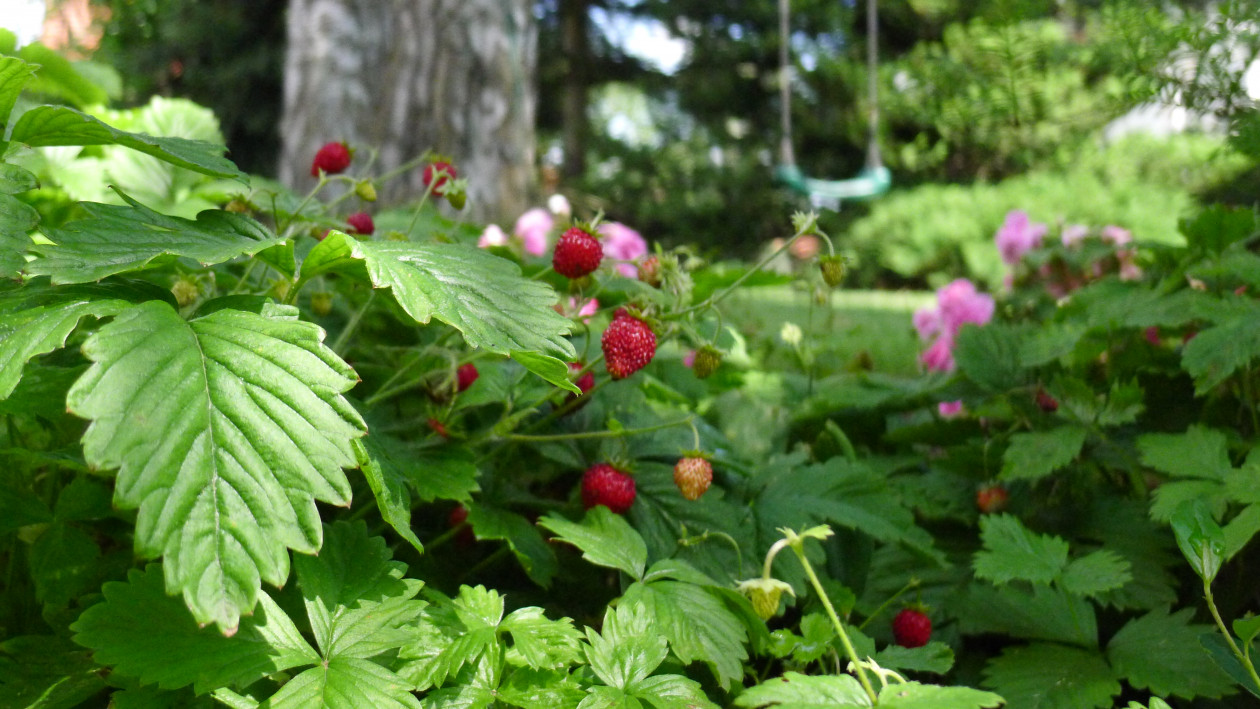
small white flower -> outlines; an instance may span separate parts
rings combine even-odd
[[[780,337],[783,342],[792,346],[796,346],[800,344],[802,339],[803,333],[799,326],[792,322],[786,322],[783,326],[780,332]]]
[[[570,203],[563,194],[557,193],[549,197],[547,203],[548,208],[555,216],[566,217],[570,216],[572,212]]]

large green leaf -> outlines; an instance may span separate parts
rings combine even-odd
[[[642,537],[619,515],[612,512],[601,504],[588,510],[582,522],[575,523],[561,517],[549,515],[539,519],[539,525],[557,534],[560,540],[573,544],[583,551],[583,558],[591,563],[621,570],[636,579],[642,579],[647,561],[647,549]]]
[[[1090,709],[1096,707],[1110,707],[1114,696],[1120,693],[1121,685],[1103,657],[1096,651],[1049,644],[1034,644],[1027,646],[1007,648],[985,668],[983,685],[994,690],[1007,700],[1009,706],[1024,709]]]
[[[236,627],[241,614],[252,609],[262,579],[278,586],[287,578],[289,561],[286,547],[313,554],[319,549],[322,532],[315,499],[342,505],[349,503],[350,489],[342,469],[356,465],[349,441],[363,433],[363,422],[341,395],[357,381],[353,371],[322,344],[319,327],[297,320],[295,308],[270,307],[261,315],[224,309],[188,323],[164,302],[149,302],[126,311],[87,340],[82,351],[94,362],[66,397],[71,411],[93,421],[83,438],[85,457],[95,468],[119,468],[114,501],[122,509],[138,508],[135,548],[144,557],[164,556],[168,591],[182,593],[198,622],[215,622],[227,633]]]
[[[1182,367],[1195,379],[1196,393],[1204,395],[1241,368],[1247,366],[1260,352],[1260,319],[1254,309],[1251,313],[1224,322],[1202,331],[1182,349]]]
[[[421,554],[425,549],[411,527],[411,506],[410,495],[405,482],[397,472],[395,465],[373,437],[353,441],[353,446],[360,468],[376,500],[382,519]]]
[[[647,608],[653,620],[653,626],[667,637],[675,655],[685,663],[702,661],[710,666],[720,686],[726,688],[740,680],[743,670],[742,662],[748,658],[745,646],[746,634],[743,624],[718,595],[696,584],[673,581],[657,581],[649,583],[637,583],[631,586],[623,597],[623,603],[640,602]]]
[[[23,256],[31,242],[27,235],[39,222],[39,214],[34,208],[10,196],[33,189],[38,185],[34,175],[28,171],[15,165],[0,162],[0,277],[7,278],[15,276],[25,262]]]
[[[26,84],[35,74],[36,67],[17,58],[7,57],[0,57],[0,143],[4,140],[11,113],[18,97]]]
[[[131,570],[127,582],[110,582],[103,586],[104,602],[92,606],[71,626],[77,643],[92,649],[98,662],[115,667],[113,672],[170,690],[191,685],[199,694],[225,685],[246,686],[267,675],[295,667],[317,663],[320,659],[285,613],[265,593],[259,595],[259,603],[253,615],[243,619],[238,633],[230,638],[208,628],[200,628],[180,599],[165,594],[163,573],[158,564],[150,564],[145,571]]]
[[[500,630],[512,636],[514,656],[531,669],[561,669],[580,662],[582,654],[580,648],[581,633],[575,628],[569,618],[554,620],[546,618],[541,608],[531,606],[518,609],[507,615],[500,625]]]
[[[598,678],[607,685],[624,690],[648,677],[665,660],[668,653],[667,640],[657,631],[658,625],[647,608],[627,599],[614,608],[606,609],[601,633],[588,627],[586,631],[588,645],[584,648],[588,663]]]
[[[987,634],[1000,633],[1023,639],[1063,642],[1091,648],[1098,645],[1098,632],[1095,610],[1089,601],[1083,597],[1069,594],[1057,588],[1039,585],[1028,589],[1012,584],[997,588],[987,585],[975,584],[954,603],[961,632],[968,634]]]
[[[427,324],[433,317],[461,331],[469,345],[516,358],[522,365],[556,385],[580,393],[568,378],[567,363],[578,358],[567,336],[573,323],[552,309],[559,296],[545,283],[521,277],[519,266],[482,249],[456,244],[427,244],[387,241],[360,241],[334,230],[311,251],[302,267],[301,280],[362,260],[374,288],[389,288],[399,305],[418,323]]]
[[[23,114],[14,125],[10,140],[27,144],[33,147],[54,146],[121,145],[155,157],[175,165],[212,176],[235,179],[247,184],[248,179],[231,161],[223,157],[225,147],[210,142],[152,136],[122,131],[110,126],[96,118],[71,108],[58,106],[39,106]]]
[[[1087,432],[1083,427],[1066,425],[1045,431],[1019,433],[1012,435],[1009,445],[1004,454],[1000,478],[1007,480],[1038,480],[1071,463],[1079,454],[1084,444]]]
[[[204,265],[221,263],[243,255],[251,255],[283,241],[250,217],[220,210],[202,211],[195,221],[161,214],[118,192],[129,206],[86,203],[82,205],[89,217],[71,222],[60,228],[48,229],[48,236],[55,243],[33,245],[30,250],[39,257],[27,265],[25,270],[32,275],[49,275],[54,283],[82,283],[100,280],[107,276],[142,269],[159,257],[170,256],[191,258]]]
[[[420,709],[420,703],[410,691],[410,685],[391,671],[371,661],[352,657],[338,657],[303,672],[290,680],[263,705],[271,709],[359,709]]]
[[[1003,514],[982,517],[980,524],[984,549],[975,554],[974,565],[976,576],[1001,584],[1017,579],[1040,583],[1048,583],[1056,579],[1067,563],[1068,544],[1059,537],[1042,535],[1030,531],[1015,516]]]
[[[66,339],[84,317],[109,317],[131,307],[130,303],[123,300],[67,291],[59,302],[9,311],[0,310],[0,399],[5,399],[11,394],[21,378],[24,366],[33,357],[64,347]]]
[[[1174,695],[1189,699],[1199,696],[1215,698],[1234,693],[1233,682],[1213,661],[1210,655],[1198,645],[1201,635],[1217,632],[1212,626],[1191,624],[1194,609],[1186,608],[1170,614],[1167,608],[1162,608],[1130,621],[1113,636],[1107,646],[1107,656],[1115,670],[1134,687],[1162,696]]]
[[[10,637],[0,644],[0,706],[16,709],[68,709],[79,706],[106,687],[98,665],[83,648],[76,647],[66,638],[48,635]]]
[[[1026,327],[1000,323],[991,323],[982,327],[970,326],[964,327],[958,336],[954,355],[960,371],[985,390],[997,392],[1012,388],[1022,383],[1025,377],[1021,354],[1028,332]]]

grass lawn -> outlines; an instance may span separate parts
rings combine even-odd
[[[919,371],[917,358],[922,346],[913,328],[911,319],[914,310],[934,302],[934,293],[926,291],[833,291],[828,305],[817,306],[811,294],[788,285],[740,289],[722,304],[728,320],[734,322],[753,348],[757,339],[774,341],[773,351],[766,353],[769,359],[787,358],[795,359],[795,353],[778,338],[781,329],[786,322],[796,323],[804,333],[802,345],[817,357],[817,374],[822,375],[857,368],[867,354],[873,369],[884,373],[910,375]]]

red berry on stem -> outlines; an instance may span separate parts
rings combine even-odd
[[[375,229],[373,220],[370,214],[363,212],[358,212],[348,215],[346,220],[351,229],[352,233],[356,233],[364,235],[369,235],[373,234]]]
[[[449,438],[448,432],[443,422],[435,418],[431,417],[427,419],[427,425],[435,432],[443,438]]]
[[[437,161],[427,164],[423,172],[423,183],[433,196],[442,196],[445,192],[445,187],[449,180],[457,178],[457,172],[454,166],[445,161]]]
[[[467,363],[457,368],[457,388],[458,392],[462,392],[469,388],[479,377],[479,373],[476,367],[473,363]]]
[[[912,608],[905,608],[893,619],[892,628],[895,640],[898,645],[908,648],[922,647],[929,642],[932,630],[932,623],[926,614],[919,610]]]
[[[616,514],[624,514],[633,504],[636,494],[634,478],[606,463],[602,463],[593,466],[584,473],[581,484],[581,493],[584,507],[588,509],[603,504]]]
[[[656,351],[656,338],[651,328],[646,322],[627,314],[622,314],[614,319],[602,335],[601,344],[607,370],[613,379],[623,379],[646,366],[652,359]]]
[[[678,461],[674,469],[674,480],[684,498],[694,501],[704,494],[711,485],[713,474],[712,466],[708,460],[698,457],[684,457]]]
[[[1047,413],[1052,413],[1057,411],[1059,404],[1056,399],[1043,389],[1039,388],[1036,394],[1036,403],[1041,410]]]
[[[595,271],[599,266],[603,257],[603,249],[596,237],[581,227],[572,227],[563,233],[556,245],[553,257],[553,267],[556,272],[571,279],[581,278]]]
[[[343,172],[350,165],[352,156],[348,146],[343,142],[330,142],[321,147],[317,152],[312,163],[311,172],[311,177],[318,177],[320,170],[327,174],[337,174]]]
[[[997,512],[1003,510],[1006,506],[1009,499],[1009,495],[1006,489],[999,485],[994,484],[983,487],[976,493],[976,503],[977,507],[982,514],[987,514]]]

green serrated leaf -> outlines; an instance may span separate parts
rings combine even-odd
[[[627,597],[616,607],[607,609],[600,633],[588,627],[586,633],[588,644],[584,648],[588,663],[596,675],[607,685],[624,690],[648,677],[665,659],[668,653],[666,638],[656,631],[659,626],[648,609]]]
[[[648,610],[654,628],[665,635],[674,654],[684,663],[702,661],[709,665],[720,686],[727,688],[742,677],[742,662],[748,657],[745,647],[746,635],[742,621],[724,603],[720,596],[694,584],[672,581],[659,581],[648,584],[636,583],[626,591],[622,602],[639,602]]]
[[[533,581],[543,587],[549,586],[558,569],[558,563],[552,550],[535,525],[523,516],[506,510],[477,504],[468,506],[468,521],[478,539],[485,540],[501,539],[507,543],[523,568]]]
[[[361,470],[376,500],[382,519],[422,555],[424,551],[422,544],[411,528],[411,508],[410,495],[404,479],[399,473],[393,461],[383,450],[376,437],[355,440],[352,445]]]
[[[1092,597],[1108,591],[1120,588],[1131,581],[1130,563],[1117,553],[1108,549],[1102,549],[1073,560],[1064,570],[1059,581],[1062,588],[1069,593]]]
[[[113,299],[69,298],[59,303],[0,313],[0,399],[5,399],[13,392],[22,376],[24,366],[31,358],[62,348],[70,334],[84,317],[104,318],[114,315],[132,306],[127,301]]]
[[[719,709],[719,705],[709,701],[698,682],[679,675],[657,675],[645,679],[632,685],[629,690],[631,694],[640,698],[656,709]]]
[[[370,707],[374,709],[420,709],[421,704],[410,691],[411,687],[406,681],[387,669],[368,660],[349,657],[331,659],[322,666],[309,669],[292,678],[264,704],[269,709],[341,709],[345,707]]]
[[[907,648],[896,645],[890,645],[874,655],[874,659],[882,667],[895,670],[946,674],[953,666],[955,657],[952,649],[944,643],[934,641],[918,648]]]
[[[38,178],[28,170],[17,165],[0,162],[0,194],[8,195],[19,194],[37,188],[39,184]]]
[[[1005,480],[1038,480],[1071,463],[1080,453],[1087,435],[1087,430],[1081,427],[1067,425],[1045,431],[1024,433],[1017,433],[1011,436],[1010,443],[1004,454],[1000,477]]]
[[[1196,394],[1205,395],[1240,369],[1248,365],[1260,351],[1260,319],[1255,312],[1222,322],[1201,332],[1182,349],[1182,367],[1195,379]]]
[[[1089,330],[1086,326],[1077,322],[1054,322],[1044,324],[1021,342],[1019,349],[1019,363],[1024,367],[1034,367],[1047,364],[1071,353]]]
[[[27,235],[39,222],[39,214],[34,208],[8,195],[0,194],[0,278],[16,278],[25,262],[24,256],[32,242]]]
[[[1114,696],[1120,693],[1121,685],[1103,657],[1096,651],[1049,644],[1038,643],[1026,646],[1008,647],[985,667],[983,686],[992,689],[1002,696],[1011,707],[1036,707],[1040,709],[1089,709],[1095,707],[1110,707]]]
[[[1028,530],[1018,518],[1008,514],[984,516],[980,521],[981,533],[984,549],[975,554],[973,565],[977,577],[1001,584],[1017,579],[1038,583],[1049,583],[1057,578],[1067,563],[1068,543],[1058,537],[1041,535]]]
[[[283,241],[253,219],[243,215],[220,210],[203,211],[193,220],[159,214],[120,192],[128,206],[85,203],[81,205],[89,216],[46,231],[53,244],[36,244],[29,249],[39,257],[27,264],[25,271],[33,275],[49,275],[56,284],[93,282],[108,276],[142,269],[161,256],[189,257],[204,265],[222,263],[242,255],[251,255]]]
[[[567,336],[573,324],[551,308],[559,297],[547,284],[521,277],[519,267],[507,260],[471,246],[380,241],[360,241],[335,230],[313,249],[303,266],[303,280],[324,271],[345,266],[351,260],[362,260],[374,288],[389,288],[398,304],[418,323],[427,324],[433,317],[458,329],[469,345],[516,358],[521,364],[553,384],[580,393],[568,378],[567,363],[578,358]]]
[[[537,524],[558,535],[560,540],[573,544],[582,550],[584,559],[596,565],[619,569],[637,580],[643,577],[647,561],[647,550],[642,538],[622,517],[599,505],[587,511],[582,523],[574,523],[561,517],[549,515],[540,518]]]
[[[114,667],[113,672],[170,690],[191,685],[199,694],[221,686],[246,686],[269,674],[321,661],[319,655],[308,645],[290,619],[266,594],[261,594],[254,615],[244,619],[236,635],[228,638],[208,628],[201,628],[178,598],[166,596],[161,566],[152,563],[144,571],[132,570],[126,582],[109,582],[103,586],[104,602],[91,606],[72,626],[75,642],[92,649],[98,662]]]
[[[91,659],[88,652],[75,646],[66,638],[51,636],[19,636],[6,639],[0,646],[0,706],[28,709],[68,709],[79,706],[105,687],[99,665]]]
[[[1095,609],[1087,599],[1067,593],[1055,587],[1033,586],[1030,591],[1013,584],[997,588],[986,585],[973,585],[956,605],[961,631],[968,634],[1000,633],[1023,639],[1062,642],[1092,648],[1098,645],[1098,631]]]
[[[1223,530],[1216,522],[1206,504],[1201,500],[1192,500],[1184,503],[1177,508],[1170,520],[1177,543],[1183,554],[1200,578],[1209,584],[1215,578],[1222,564],[1225,551],[1225,539]]]
[[[368,658],[404,644],[411,636],[398,628],[418,618],[424,603],[410,600],[421,590],[422,582],[402,578],[407,566],[391,560],[391,554],[382,537],[369,536],[365,524],[360,521],[355,523],[339,522],[325,528],[324,543],[317,556],[296,555],[294,564],[312,631],[324,657],[353,657]]]
[[[964,326],[958,335],[954,353],[959,370],[975,383],[987,391],[996,392],[1005,391],[1022,384],[1025,378],[1025,372],[1021,357],[1021,351],[1025,344],[1028,328],[1001,323],[991,323],[985,326]]]
[[[232,179],[248,184],[248,178],[229,160],[222,157],[226,147],[209,142],[172,138],[156,137],[118,130],[93,117],[71,108],[60,106],[39,106],[24,113],[14,124],[10,140],[34,147],[55,146],[120,145],[147,154],[174,165],[212,176]]]
[[[1256,697],[1260,699],[1260,685],[1255,682],[1249,671],[1235,655],[1233,650],[1224,637],[1218,633],[1213,632],[1199,636],[1199,644],[1208,652],[1216,666],[1227,674],[1239,685]],[[1256,657],[1256,648],[1253,644],[1251,655],[1252,659]]]
[[[1239,640],[1241,645],[1249,645],[1256,636],[1260,634],[1260,616],[1251,616],[1247,618],[1234,620],[1231,626],[1234,633]]]
[[[166,303],[149,302],[125,311],[85,341],[83,352],[94,363],[71,390],[66,400],[71,411],[93,421],[83,438],[85,458],[97,469],[119,468],[114,501],[122,509],[140,508],[136,531],[136,550],[145,557],[165,556],[168,590],[182,593],[198,622],[214,622],[229,633],[253,606],[262,579],[278,586],[288,577],[288,548],[310,553],[319,549],[322,530],[314,500],[348,505],[350,490],[342,468],[356,465],[349,441],[363,434],[363,422],[341,395],[357,381],[353,371],[321,343],[322,331],[315,325],[288,318],[282,310],[271,316],[223,310],[187,323]]]
[[[1002,697],[992,693],[965,687],[948,687],[909,682],[902,684],[890,684],[879,691],[879,707],[889,709],[983,709],[1002,706],[1005,702]]]
[[[16,57],[2,56],[0,60],[0,140],[4,139],[14,106],[25,85],[34,77],[37,67],[30,64]]]
[[[1192,218],[1185,218],[1180,221],[1180,230],[1186,237],[1189,247],[1213,254],[1219,254],[1232,244],[1253,234],[1256,228],[1256,216],[1250,208],[1234,208],[1223,205],[1213,205],[1204,209]]]
[[[1218,481],[1223,481],[1232,469],[1228,453],[1226,436],[1222,431],[1195,424],[1181,434],[1145,434],[1138,439],[1138,448],[1141,454],[1142,463],[1161,472],[1177,477],[1196,478]]]
[[[1216,632],[1213,626],[1190,624],[1195,610],[1188,608],[1170,614],[1168,608],[1162,608],[1130,621],[1113,636],[1106,648],[1107,657],[1115,671],[1135,688],[1144,689],[1161,696],[1176,695],[1190,700],[1199,696],[1216,698],[1233,693],[1233,683],[1225,673],[1216,667],[1208,653],[1199,648],[1198,640],[1203,634]]]
[[[788,671],[780,677],[770,679],[745,691],[735,698],[735,706],[753,709],[780,706],[784,709],[822,709],[829,707],[836,709],[849,709],[871,706],[871,701],[856,678],[849,674],[812,676]]]
[[[531,606],[518,609],[507,615],[500,625],[500,630],[511,635],[513,643],[509,657],[518,656],[525,665],[534,669],[558,669],[581,662],[580,640],[582,636],[568,617],[555,620],[546,618],[541,608]]]
[[[577,681],[565,671],[547,670],[536,670],[526,667],[519,667],[509,672],[497,690],[498,699],[507,705],[527,709],[575,709],[586,694]]]

